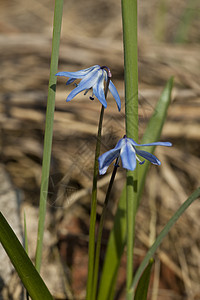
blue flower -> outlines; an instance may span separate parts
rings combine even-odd
[[[94,100],[93,96],[94,94],[105,108],[107,107],[107,103],[105,98],[104,87],[104,81],[108,81],[108,75],[106,69],[110,70],[106,67],[101,67],[97,65],[92,66],[92,67],[75,72],[60,72],[55,75],[58,76],[62,76],[69,77],[69,79],[66,84],[68,85],[68,84],[72,83],[77,79],[81,79],[80,83],[79,84],[75,84],[76,86],[74,90],[69,94],[66,100],[67,102],[72,100],[76,95],[86,89],[85,94],[92,88],[93,88],[92,98],[91,96],[89,99]],[[112,81],[110,79],[109,88],[109,89],[115,100],[117,104],[119,112],[121,108],[121,103],[119,95]]]
[[[136,167],[136,160],[138,160],[140,164],[142,164],[146,161],[142,161],[138,158],[137,154],[138,155],[148,160],[153,164],[158,165],[162,164],[161,163],[158,158],[157,158],[152,154],[148,152],[141,150],[139,150],[135,147],[142,146],[157,146],[155,145],[164,146],[171,146],[173,145],[169,142],[157,142],[146,144],[138,144],[132,139],[125,136],[121,139],[120,139],[115,148],[110,150],[103,154],[98,158],[99,166],[99,174],[101,175],[105,174],[109,166],[114,159],[121,157],[122,163],[123,168],[133,171]]]

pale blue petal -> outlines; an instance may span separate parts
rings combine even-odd
[[[81,70],[74,72],[59,72],[55,75],[58,76],[62,76],[72,78],[82,78],[84,77],[89,73],[95,69],[100,69],[100,66],[99,65],[95,65],[86,69]]]
[[[105,108],[107,107],[107,103],[105,97],[104,86],[104,82],[105,78],[103,72],[101,72],[101,74],[98,79],[98,80],[94,86],[93,87],[93,92],[94,94],[101,103]]]
[[[123,168],[130,170],[134,170],[136,166],[136,159],[135,152],[131,144],[127,142],[126,142],[122,148],[120,154],[122,162]]]
[[[114,149],[121,149],[126,143],[126,139],[124,138],[123,138],[119,140]]]
[[[161,165],[161,163],[157,157],[150,153],[145,151],[136,149],[136,154],[141,156],[149,161],[153,164],[157,165]]]
[[[102,175],[106,173],[107,169],[112,161],[120,155],[120,151],[123,146],[125,142],[125,140],[124,139],[120,139],[116,145],[115,148],[108,151],[103,154],[98,158],[99,164],[99,171],[100,175]]]
[[[86,86],[86,89],[93,87],[95,83],[96,83],[98,79],[100,74],[101,74],[101,70],[93,69],[95,70],[93,70],[86,75],[84,77],[80,82],[78,85],[79,87]]]
[[[129,138],[127,139],[129,139],[131,144],[134,146],[169,146],[167,147],[172,146],[172,143],[168,142],[157,142],[145,144],[137,144],[133,139]]]
[[[155,143],[143,144],[138,144],[138,146],[169,146],[167,147],[172,146],[172,143],[168,142],[167,142],[153,142]]]
[[[109,166],[112,162],[114,159],[118,157],[120,153],[120,149],[112,149],[108,151],[103,154],[98,158],[99,166],[99,173],[100,175],[104,175],[106,172]]]
[[[77,94],[86,89],[88,89],[92,87],[96,82],[98,80],[98,76],[99,70],[97,70],[95,69],[85,76],[78,85],[68,96],[66,100],[67,102],[72,100]]]
[[[121,109],[121,101],[118,93],[117,90],[112,81],[110,81],[109,85],[109,89],[115,100],[117,104],[119,112]]]

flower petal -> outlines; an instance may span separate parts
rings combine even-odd
[[[121,109],[121,101],[117,90],[112,81],[110,81],[109,85],[109,89],[115,100],[117,104],[119,112]]]
[[[168,142],[157,142],[145,144],[137,144],[133,139],[129,138],[130,142],[133,146],[169,146],[167,147],[172,146],[172,143]]]
[[[150,153],[145,151],[136,149],[136,154],[141,156],[149,161],[153,164],[157,165],[161,165],[161,163],[157,157]]]
[[[167,147],[172,146],[172,143],[168,142],[167,142],[153,142],[155,143],[144,144],[140,144],[137,146],[169,146]]]
[[[99,171],[100,175],[101,175],[105,174],[110,163],[116,158],[120,155],[120,151],[123,146],[125,142],[125,141],[123,138],[119,140],[114,149],[112,149],[108,151],[103,154],[98,158],[99,164]]]
[[[94,69],[94,70],[87,74],[81,81],[78,85],[68,96],[66,100],[67,102],[72,100],[77,94],[86,89],[88,89],[92,87],[96,82],[98,80],[98,76],[99,70]]]
[[[116,148],[112,149],[108,151],[103,154],[98,158],[99,166],[99,173],[100,175],[104,175],[106,172],[109,166],[112,162],[114,159],[118,157],[120,153],[120,149],[114,149]]]
[[[74,78],[78,79],[76,78],[81,78],[85,77],[88,73],[95,69],[100,69],[100,66],[99,65],[95,65],[86,69],[81,70],[74,72],[59,72],[55,75],[57,76],[61,76]]]
[[[93,87],[93,92],[94,94],[101,103],[105,108],[107,107],[107,103],[105,98],[104,87],[104,81],[105,77],[103,72],[102,71],[100,76],[99,74],[99,77],[97,81]]]
[[[127,139],[123,138],[119,140],[114,149],[120,149],[125,145],[126,141],[126,140]]]
[[[135,151],[131,144],[127,140],[121,149],[120,156],[121,156],[123,168],[125,168],[129,170],[134,170],[136,166],[136,160]]]

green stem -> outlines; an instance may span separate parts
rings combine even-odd
[[[55,102],[56,80],[56,74],[58,66],[59,48],[61,27],[63,6],[63,0],[55,0],[54,21],[53,29],[52,50],[50,70],[50,74],[48,90],[47,108],[46,115],[46,120],[44,142],[44,148],[42,168],[41,186],[40,193],[39,217],[38,230],[37,242],[36,255],[36,269],[40,272],[42,257],[42,251],[44,231],[45,224],[46,206],[48,190],[48,181],[50,169],[51,150],[52,146],[53,126],[54,116]]]
[[[100,220],[98,233],[97,240],[96,250],[95,261],[94,271],[93,288],[93,294],[92,299],[96,299],[97,287],[98,280],[99,266],[100,253],[101,247],[102,235],[104,224],[106,213],[108,203],[110,196],[111,191],[117,171],[119,158],[117,158],[114,167],[110,181],[106,195],[102,212]]]
[[[92,198],[91,203],[90,224],[89,236],[89,240],[88,261],[88,272],[87,285],[86,296],[86,300],[92,300],[93,280],[94,268],[95,246],[95,230],[96,218],[97,196],[97,187],[98,165],[98,158],[100,154],[101,138],[102,127],[104,112],[104,108],[102,104],[99,121],[97,138],[95,154],[94,168],[93,179]],[[106,84],[105,93],[105,99],[107,96],[108,88],[111,76],[110,70],[107,71],[108,75],[108,79]]]
[[[137,0],[122,0],[122,14],[123,32],[124,54],[125,85],[125,102],[126,124],[126,134],[128,138],[133,138],[137,143],[138,139],[138,65],[137,42]],[[127,293],[126,295],[127,299],[132,299],[129,291],[131,284],[133,276],[133,254],[135,223],[135,219],[137,208],[137,186],[138,182],[137,177],[137,168],[133,171],[127,171],[127,177],[126,200],[127,206],[126,210],[127,220],[127,264],[126,285]]]

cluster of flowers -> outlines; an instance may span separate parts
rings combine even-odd
[[[138,157],[138,155],[149,161],[153,164],[160,165],[161,163],[158,158],[149,152],[137,149],[136,147],[141,146],[172,146],[171,142],[157,142],[146,144],[138,144],[132,139],[125,136],[121,139],[120,139],[114,149],[112,149],[103,154],[98,158],[99,164],[99,171],[100,175],[105,174],[108,168],[112,161],[118,158],[121,158],[123,168],[130,170],[134,170],[136,166],[136,160],[138,160],[140,165],[146,161],[141,161]],[[92,90],[92,96],[88,97],[92,100],[94,100],[94,95],[106,109],[107,105],[104,88],[104,82],[108,82],[108,68],[104,66],[103,68],[98,65],[95,66],[75,72],[60,72],[55,75],[60,76],[68,77],[67,85],[74,82],[77,79],[81,79],[80,83],[78,84],[75,83],[75,88],[68,96],[66,100],[67,102],[72,100],[77,94],[85,90],[85,96],[91,88]],[[111,80],[109,80],[109,85],[108,87],[116,102],[119,112],[121,108],[121,103],[119,95],[116,88]]]

